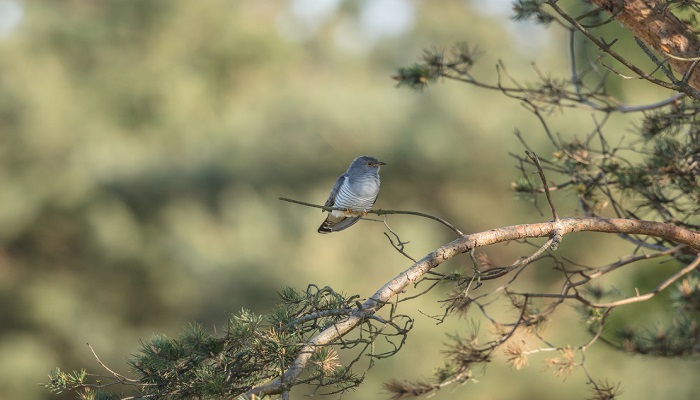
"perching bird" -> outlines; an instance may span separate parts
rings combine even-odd
[[[328,233],[340,231],[350,227],[370,211],[378,196],[380,187],[380,179],[379,174],[380,166],[386,164],[370,156],[360,156],[353,161],[347,171],[339,177],[331,191],[329,196],[324,206],[338,208],[343,210],[334,210],[330,212],[326,219],[318,229],[319,233]]]

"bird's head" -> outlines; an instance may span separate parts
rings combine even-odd
[[[366,156],[361,156],[356,158],[351,165],[349,169],[353,169],[358,168],[356,169],[370,170],[375,169],[378,171],[381,165],[386,165],[386,163],[379,161],[374,157],[364,155]]]

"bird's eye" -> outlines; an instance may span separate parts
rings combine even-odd
[[[367,164],[368,166],[372,166],[373,165],[371,161],[368,161]]]

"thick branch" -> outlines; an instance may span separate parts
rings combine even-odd
[[[346,334],[362,323],[365,319],[378,311],[394,297],[434,268],[451,258],[475,248],[518,239],[537,237],[551,237],[556,234],[564,235],[570,233],[586,231],[594,232],[634,234],[656,236],[675,243],[684,244],[700,252],[700,233],[688,230],[672,225],[650,221],[626,219],[610,219],[587,217],[573,217],[550,222],[510,226],[462,236],[448,243],[424,257],[380,288],[347,318],[324,330],[315,336],[303,346],[299,354],[291,366],[282,377],[264,385],[251,389],[245,394],[246,398],[282,393],[292,387],[299,376],[306,367],[311,357],[318,347],[330,344]]]
[[[688,25],[675,16],[665,5],[658,1],[650,0],[592,0],[595,4],[610,12],[616,20],[630,30],[632,34],[640,39],[660,54],[669,58],[668,63],[683,77],[690,73],[686,82],[695,89],[700,91],[700,71],[694,69],[693,60],[700,55],[700,40]]]

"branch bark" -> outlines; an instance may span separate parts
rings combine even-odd
[[[700,90],[700,73],[693,62],[700,54],[700,38],[691,30],[689,26],[677,17],[661,2],[653,0],[593,0],[593,3],[610,12],[614,18],[629,30],[632,34],[640,39],[657,52],[667,58],[674,70],[684,77],[688,75],[687,83],[696,90]]]
[[[673,225],[650,221],[627,219],[611,219],[588,217],[572,217],[549,222],[530,224],[515,225],[462,236],[444,245],[421,259],[381,287],[347,318],[320,332],[302,347],[299,354],[289,369],[279,378],[264,385],[253,388],[244,395],[247,400],[285,392],[289,390],[306,367],[311,357],[318,347],[331,344],[361,324],[365,319],[378,311],[394,297],[431,270],[451,258],[475,248],[518,239],[541,237],[549,237],[584,231],[623,234],[649,235],[687,246],[700,253],[700,233],[681,228]]]

